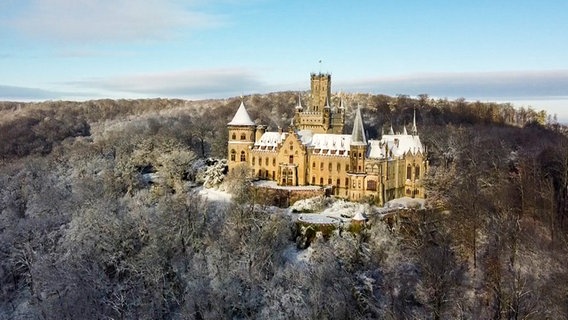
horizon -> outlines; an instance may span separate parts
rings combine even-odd
[[[568,62],[565,58],[568,46],[562,39],[568,31],[568,3],[558,0],[543,3],[534,0],[472,3],[458,0],[449,4],[441,1],[392,3],[338,1],[331,5],[324,1],[280,3],[272,0],[165,1],[101,0],[94,3],[57,0],[7,1],[0,5],[0,36],[4,43],[0,50],[0,101],[22,101],[172,98],[195,100],[226,99],[242,95],[287,91],[306,91],[309,87],[308,75],[312,72],[329,72],[333,75],[332,89],[337,92],[416,96],[427,93],[430,97],[513,104],[516,108],[531,107],[558,116],[559,122],[568,123]]]

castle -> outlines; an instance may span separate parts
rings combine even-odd
[[[275,181],[279,186],[301,186],[312,185],[330,188],[335,196],[354,201],[369,199],[381,205],[392,199],[405,196],[424,198],[425,192],[422,181],[428,166],[424,149],[418,136],[415,114],[410,134],[404,125],[402,133],[395,133],[391,127],[389,134],[383,134],[381,140],[367,140],[360,108],[355,113],[352,134],[344,134],[345,110],[342,99],[338,106],[331,106],[331,74],[311,74],[311,94],[308,106],[304,107],[299,96],[292,122],[288,131],[266,132],[266,126],[255,124],[251,119],[242,100],[234,117],[228,124],[228,168],[231,172],[238,166],[247,166],[255,178]]]

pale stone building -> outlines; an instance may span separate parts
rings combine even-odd
[[[344,134],[345,110],[342,100],[336,107],[330,106],[331,90],[331,75],[321,74],[311,74],[311,97],[309,105],[304,108],[299,97],[292,124],[286,132],[266,132],[266,127],[262,125],[254,125],[242,101],[232,121],[228,123],[229,138],[228,145],[228,164],[231,171],[238,166],[246,166],[256,178],[276,181],[279,185],[292,186],[314,185],[331,188],[334,195],[351,200],[373,199],[380,205],[391,199],[405,196],[424,198],[425,192],[422,181],[428,166],[424,149],[418,135],[415,118],[409,134],[405,126],[402,133],[395,133],[391,126],[390,134],[384,134],[380,140],[367,140],[360,108],[357,109],[351,134]]]

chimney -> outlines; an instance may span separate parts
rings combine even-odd
[[[256,128],[255,135],[255,142],[260,140],[260,139],[265,132],[266,126],[260,125],[259,124]]]

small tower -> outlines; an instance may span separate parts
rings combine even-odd
[[[364,129],[361,113],[360,105],[357,109],[352,132],[351,139],[350,152],[351,166],[351,172],[356,173],[364,173],[365,167],[365,159],[367,148],[367,142],[365,134]]]
[[[351,182],[349,188],[350,198],[353,200],[360,200],[364,196],[365,180],[365,160],[367,149],[367,141],[365,136],[361,113],[360,105],[357,109],[351,137],[350,150],[350,172],[347,172]]]
[[[255,124],[251,119],[247,111],[243,101],[242,100],[240,105],[232,120],[228,124],[228,130],[229,134],[228,141],[228,163],[229,171],[232,171],[236,166],[249,163],[250,150],[253,146],[255,141]]]

